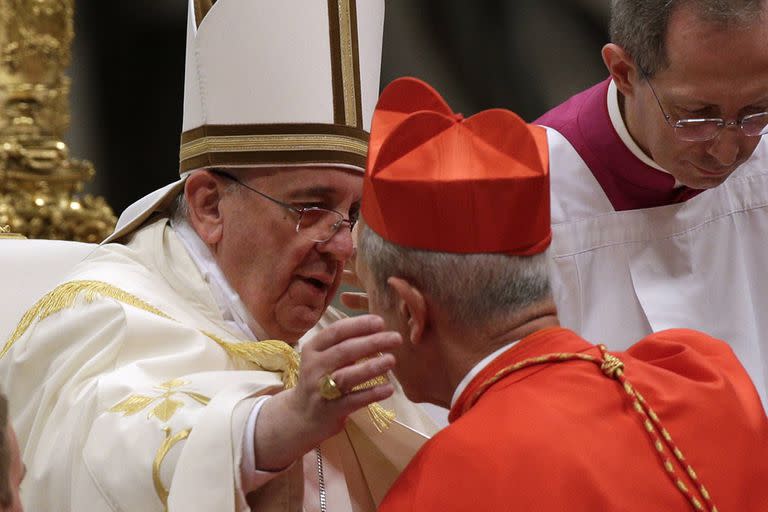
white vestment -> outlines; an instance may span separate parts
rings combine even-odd
[[[262,369],[238,354],[241,349],[260,342],[243,342],[244,334],[233,331],[233,323],[224,321],[210,290],[166,219],[161,219],[140,229],[126,245],[108,244],[101,247],[74,269],[64,282],[23,319],[0,363],[1,388],[8,394],[14,424],[28,472],[22,489],[25,508],[32,511],[205,511],[248,510],[241,481],[242,441],[247,419],[257,397],[284,389],[280,371],[272,371],[282,363],[279,355],[265,356]],[[426,437],[419,432],[431,433],[430,420],[399,394],[381,404],[395,411],[399,420],[379,434],[364,408],[350,417],[344,430],[321,445],[329,511],[372,511]],[[304,477],[300,462],[266,482],[250,496],[255,511],[301,511]],[[330,310],[308,336],[341,315]]]
[[[559,132],[551,128],[547,130],[550,153],[553,241],[550,251],[553,264],[553,290],[562,326],[575,330],[585,338],[617,350],[624,349],[650,333],[671,328],[691,328],[703,331],[729,343],[751,377],[765,406],[767,405],[768,371],[768,253],[768,140],[764,137],[750,159],[736,170],[723,184],[680,203],[647,208],[616,211],[590,169],[572,144]],[[612,115],[614,126],[624,139],[629,136]],[[638,160],[637,149],[627,145]]]

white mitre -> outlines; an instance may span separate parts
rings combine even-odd
[[[181,192],[187,175],[194,170],[210,167],[251,167],[284,165],[341,167],[364,173],[372,114],[378,97],[384,16],[384,0],[189,0],[183,130],[181,138],[179,180],[151,193],[128,207],[120,217],[115,230],[104,242],[113,241],[134,231],[154,212],[163,209]]]

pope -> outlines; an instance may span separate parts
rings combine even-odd
[[[369,315],[347,320],[329,306],[353,251],[351,232],[358,216],[370,121],[378,91],[384,0],[189,0],[184,108],[178,180],[140,199],[122,214],[114,234],[33,306],[21,320],[0,354],[0,380],[10,399],[11,413],[28,473],[21,497],[27,510],[70,511],[372,511],[411,456],[431,432],[430,422],[384,377],[395,361],[389,351],[400,343],[400,334],[384,330],[382,319]],[[141,132],[124,147],[141,144]]]

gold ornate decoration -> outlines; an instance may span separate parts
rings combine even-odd
[[[99,242],[113,230],[116,218],[103,198],[81,193],[84,183],[92,179],[95,173],[91,162],[71,159],[62,138],[70,122],[68,99],[71,81],[63,72],[70,65],[73,31],[74,0],[0,0],[0,225],[9,224],[14,231],[32,238],[67,239],[89,242]]]
[[[26,239],[26,237],[20,234],[12,232],[9,225],[4,226],[0,226],[0,239]]]

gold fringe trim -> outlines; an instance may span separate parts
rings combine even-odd
[[[382,432],[390,427],[392,423],[396,418],[396,414],[393,410],[387,409],[377,402],[368,405],[368,412],[370,418],[379,432]]]
[[[369,416],[379,432],[387,429],[396,418],[396,413],[392,410],[387,409],[377,402],[368,405]],[[359,391],[371,388],[388,383],[389,379],[384,375],[380,375],[354,387],[352,391]]]

